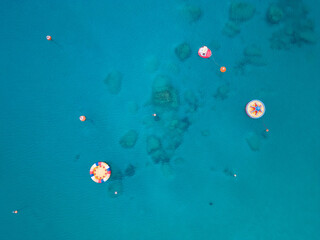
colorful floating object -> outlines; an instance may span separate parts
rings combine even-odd
[[[248,116],[255,119],[259,118],[263,116],[265,112],[265,107],[264,103],[259,100],[251,100],[246,106],[246,112]]]
[[[18,210],[15,210],[11,212],[14,214],[18,214]]]
[[[212,54],[211,50],[206,46],[201,47],[198,51],[198,55],[203,58],[209,58],[213,55]],[[220,69],[220,70],[222,73],[226,72],[226,68],[225,66],[221,66],[221,68],[219,64],[217,64],[213,57],[212,58],[215,64],[220,67]]]
[[[208,47],[204,46],[200,48],[198,52],[198,55],[203,58],[207,58],[211,57],[212,53],[210,49]]]
[[[50,41],[52,40],[52,37],[49,35],[47,35],[46,38],[49,42]]]
[[[91,168],[90,169],[90,173],[91,179],[97,183],[101,183],[105,182],[109,179],[111,175],[111,171],[109,165],[103,162],[98,162],[94,164],[93,164]]]
[[[222,66],[221,68],[220,66],[220,71],[224,73],[225,71],[226,73],[226,67]]]
[[[79,117],[80,121],[84,122],[82,121],[86,121],[86,117],[85,116],[81,116]]]

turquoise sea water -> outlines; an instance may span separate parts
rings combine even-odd
[[[248,0],[249,8],[230,22],[232,1],[179,0],[167,1],[96,1],[1,1],[0,78],[1,83],[0,94],[1,113],[0,122],[0,240],[53,239],[152,239],[185,240],[208,239],[239,240],[318,239],[320,222],[320,110],[320,76],[319,45],[320,7],[316,0],[282,0],[276,1]],[[108,182],[99,185],[90,179],[89,170],[92,163],[105,160],[112,168],[112,176]],[[245,112],[245,106],[252,99],[261,99],[267,108],[262,119],[250,119]],[[118,71],[122,77],[120,93],[112,94],[104,79],[114,71]],[[213,59],[201,59],[196,52],[203,44],[210,48],[217,63],[227,67],[227,72],[221,74]],[[279,23],[269,23],[265,15],[271,3],[277,3],[283,14]],[[123,148],[119,141],[130,129],[139,134],[136,143],[130,148]],[[191,48],[191,55],[182,62],[175,53],[175,47],[186,42]],[[169,91],[155,95],[158,76],[171,81],[164,88]],[[252,5],[255,9],[253,15],[241,21],[242,14],[248,14]],[[79,115],[85,115],[88,121],[79,122]],[[52,35],[53,41],[46,41],[46,35]],[[158,121],[151,115],[156,112],[159,117]],[[227,22],[234,27],[224,29]],[[155,96],[165,103],[159,105]],[[162,144],[151,144],[150,139]]]

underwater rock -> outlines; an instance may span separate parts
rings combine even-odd
[[[267,65],[267,63],[265,59],[261,57],[251,56],[253,57],[246,57],[244,58],[245,64],[249,64],[255,66],[263,66]]]
[[[179,101],[177,92],[173,87],[170,82],[170,78],[167,76],[161,75],[157,75],[159,76],[156,76],[153,82],[152,89],[152,103],[156,106],[164,107],[177,108],[179,105]]]
[[[267,12],[267,21],[272,24],[276,24],[280,22],[283,18],[284,17],[284,13],[282,9],[277,5],[275,4],[271,4],[268,9]]]
[[[129,101],[127,104],[127,108],[128,112],[133,114],[137,113],[137,112],[139,109],[139,107],[137,103],[133,101]]]
[[[178,157],[174,159],[173,162],[173,163],[177,165],[181,165],[185,163],[185,159],[181,157]]]
[[[161,119],[159,115],[160,114],[156,114],[156,116],[154,113],[153,117],[154,121],[160,121]]]
[[[123,185],[121,180],[112,180],[114,181],[109,181],[108,186],[108,195],[113,198],[120,197],[118,196],[122,195],[123,191]]]
[[[229,168],[225,168],[223,171],[224,174],[229,177],[237,177],[237,173],[236,175],[233,170]]]
[[[112,171],[110,179],[113,180],[122,180],[124,176],[123,175],[121,171],[120,172],[119,168],[114,167],[114,163],[113,165],[111,162],[110,167],[112,164],[111,173]]]
[[[205,136],[210,136],[210,131],[208,130],[202,130],[201,133],[201,135],[207,137]]]
[[[246,138],[246,140],[248,144],[252,151],[258,151],[260,148],[261,143],[260,138],[260,136],[258,134],[254,133],[250,133]]]
[[[129,131],[122,137],[121,138],[119,142],[122,147],[125,148],[130,148],[134,147],[135,144],[138,138],[138,134],[135,130],[131,130]]]
[[[184,94],[184,99],[187,103],[189,107],[188,111],[191,112],[193,112],[197,110],[198,106],[198,100],[195,95],[193,91],[191,90],[187,90]]]
[[[77,161],[80,159],[80,154],[78,154],[76,155],[74,160]]]
[[[191,123],[187,117],[186,117],[182,119],[172,119],[172,120],[168,122],[167,128],[169,131],[171,133],[175,135],[181,134],[185,132],[189,127]]]
[[[193,5],[186,4],[182,9],[182,13],[185,18],[189,23],[193,23],[197,21],[201,18],[202,14],[202,12],[201,8],[198,7]]]
[[[243,54],[248,57],[257,56],[259,57],[263,55],[262,54],[261,48],[254,44],[248,46],[244,49]]]
[[[230,37],[234,37],[238,34],[240,33],[240,29],[238,25],[234,22],[232,21],[228,21],[225,25],[223,29],[222,28],[222,33],[227,36]]]
[[[209,48],[216,51],[220,49],[221,47],[221,46],[220,42],[216,40],[212,40],[211,42],[210,40],[209,47]]]
[[[214,93],[214,98],[223,100],[227,98],[230,90],[230,88],[228,84],[223,84],[225,85],[222,85],[217,89],[215,95]]]
[[[190,120],[186,117],[182,119],[172,118],[173,119],[167,121],[165,125],[166,130],[164,135],[161,141],[162,143],[162,147],[168,155],[172,156],[177,148],[182,144],[183,140],[183,135],[190,125]]]
[[[301,29],[301,31],[314,31],[315,28],[315,24],[313,20],[307,19],[300,19],[299,24],[299,29]]]
[[[104,82],[107,86],[109,93],[113,94],[117,94],[119,93],[121,89],[122,79],[122,74],[118,71],[111,71],[113,72],[109,73]]]
[[[286,29],[282,29],[273,33],[271,38],[270,41],[270,47],[273,49],[289,49],[291,46],[293,41],[294,42],[295,42],[294,37],[290,37],[293,36],[293,29],[291,28],[284,28]]]
[[[225,168],[223,171],[223,172],[226,176],[230,176],[234,177],[235,176],[234,173],[235,175],[234,171],[228,168]]]
[[[267,131],[268,130],[264,130],[260,132],[260,134],[263,139],[267,139],[269,136],[269,130]]]
[[[253,16],[255,12],[255,6],[249,3],[243,2],[235,2],[231,4],[229,11],[229,17],[231,20],[238,21],[246,21],[253,17]]]
[[[307,43],[314,44],[317,42],[317,38],[316,34],[312,31],[311,30],[307,30],[305,31],[299,32],[299,36],[301,40],[302,41]]]
[[[151,73],[153,73],[157,71],[160,65],[160,62],[157,57],[153,56],[149,56],[151,57],[148,57],[145,61],[144,67],[146,71],[146,72]]]
[[[134,176],[135,172],[135,168],[136,169],[131,163],[126,169],[124,174],[127,178],[128,177]]]
[[[150,154],[159,150],[160,148],[161,150],[161,143],[160,139],[152,135],[147,137],[147,153]]]
[[[152,153],[151,156],[155,164],[156,163],[161,163],[159,162],[165,163],[170,161],[170,158],[168,154],[162,149],[158,149],[158,150]]]
[[[179,64],[177,64],[173,62],[169,62],[166,66],[166,69],[168,72],[176,75],[180,73],[180,69],[178,65]]]
[[[189,44],[185,43],[182,43],[178,45],[175,49],[175,52],[176,56],[180,59],[178,60],[184,61],[191,56],[191,48]]]
[[[164,148],[167,153],[172,154],[173,154],[176,149],[181,145],[183,141],[183,137],[182,134],[176,133],[177,134],[172,133],[174,134],[170,134],[164,143]]]
[[[313,20],[308,19],[307,15],[309,11],[302,1],[298,0],[282,2],[284,6],[282,10],[284,13],[285,19],[284,23],[285,23],[284,27],[273,33],[270,42],[271,48],[278,49],[289,49],[295,45],[300,47],[304,44],[315,44],[318,38],[314,31],[315,24]]]
[[[167,124],[168,122],[167,127],[170,132],[173,130],[177,129],[179,124],[179,119],[171,119],[171,120],[167,122]]]
[[[274,32],[270,40],[270,42],[271,48],[276,49],[290,49],[293,45],[297,45],[300,46],[303,44],[315,44],[317,41],[317,37],[313,30],[309,29],[305,27],[301,27],[300,25],[295,25],[295,26],[287,24],[284,28],[279,30],[279,31]]]
[[[307,6],[303,3],[305,2],[301,0],[279,0],[279,4],[283,6],[284,6],[283,10],[285,14],[286,19],[293,19],[297,20],[306,18],[307,15],[309,11]]]
[[[161,171],[164,177],[165,176],[166,178],[170,178],[174,177],[175,173],[174,175],[174,171],[172,167],[169,163],[162,163],[161,166]]]
[[[185,117],[180,120],[178,125],[177,128],[181,133],[185,132],[189,127],[191,124],[191,123],[188,117]]]
[[[242,65],[242,67],[243,67],[248,64],[250,64],[256,66],[263,66],[267,65],[267,64],[264,58],[262,58],[262,53],[261,48],[254,44],[247,46],[244,50],[243,55],[244,53],[244,57],[238,64],[238,66]]]

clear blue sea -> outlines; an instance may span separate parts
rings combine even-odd
[[[320,232],[320,8],[318,0],[247,0],[241,1],[177,0],[72,1],[6,0],[0,1],[0,107],[0,240],[67,240],[71,239],[148,240],[314,240],[319,238]],[[113,172],[107,182],[98,184],[91,180],[89,170],[94,162],[107,162]],[[261,100],[265,106],[265,113],[260,119],[251,119],[245,112],[246,103],[255,99]],[[208,60],[199,56],[198,49],[206,45],[213,53]],[[82,122],[78,119],[82,114],[88,119]],[[228,71],[221,73],[219,69],[224,65]],[[46,40],[47,35],[53,36],[51,41]]]

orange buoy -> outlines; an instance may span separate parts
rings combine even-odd
[[[52,37],[49,35],[47,35],[46,38],[48,41],[52,40]]]
[[[11,213],[17,214],[18,212],[19,211],[15,210]]]
[[[266,129],[266,132],[269,132],[269,129]]]
[[[220,69],[221,72],[226,72],[226,67],[222,66]]]
[[[80,121],[84,122],[85,120],[86,122],[86,117],[85,116],[81,116],[79,117]]]

